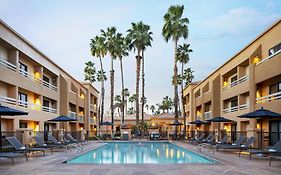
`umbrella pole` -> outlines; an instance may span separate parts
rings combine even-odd
[[[262,126],[262,120],[260,120],[261,133],[260,136],[260,148],[263,148],[262,144],[262,140],[263,136],[262,138],[263,131]]]

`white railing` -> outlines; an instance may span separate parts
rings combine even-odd
[[[73,119],[76,119],[76,112],[69,111],[69,117]]]
[[[249,79],[249,75],[245,75],[243,76],[239,79],[239,83],[241,83]]]
[[[266,58],[261,60],[260,62],[256,63],[256,65],[258,65],[269,60],[275,56],[281,53],[281,50],[278,51]]]
[[[92,118],[90,118],[90,123],[93,124],[94,124],[94,119]]]
[[[200,96],[195,97],[195,99],[199,98],[203,95],[198,95]]]
[[[233,107],[224,109],[223,108],[223,113],[229,113],[238,111],[238,106]]]
[[[18,100],[18,105],[24,107],[36,110],[41,110],[41,106],[39,105],[38,105],[24,101]]]
[[[16,71],[16,65],[13,64],[5,60],[0,58],[0,64],[11,70]]]
[[[37,82],[41,84],[42,80],[36,77],[24,70],[20,69],[19,70],[19,74],[26,77],[30,78],[32,80]]]
[[[256,103],[264,103],[270,101],[277,100],[281,99],[281,92],[277,92],[277,93],[272,94],[258,98],[256,98]]]
[[[90,108],[92,111],[96,111],[97,109],[96,105],[92,104],[90,104]]]
[[[249,104],[243,104],[239,106],[239,110],[249,109],[247,108],[249,108]]]
[[[13,98],[8,97],[0,96],[0,102],[3,102],[16,105],[17,104],[17,100]]]
[[[72,94],[76,95],[76,92],[75,92],[70,89],[69,92],[73,93]]]
[[[232,82],[228,85],[223,87],[223,90],[230,88],[228,87],[233,87],[238,85],[239,84],[244,82],[249,79],[249,75],[245,75],[243,76],[237,80],[236,80]]]
[[[202,114],[198,114],[200,115],[196,115],[196,119],[202,119]]]
[[[55,91],[57,91],[57,87],[54,85],[50,84],[50,83],[43,80],[42,83],[45,87],[49,88]]]
[[[51,113],[57,114],[57,109],[45,106],[42,106],[42,111],[46,112],[50,112]]]
[[[204,113],[205,120],[207,120],[211,118],[211,111],[208,111]]]

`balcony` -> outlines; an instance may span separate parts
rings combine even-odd
[[[1,58],[0,59],[0,65],[1,65],[13,71],[16,71],[16,65],[13,64]]]
[[[0,96],[0,102],[2,102],[15,105],[17,104],[17,100],[13,98],[8,97]]]
[[[97,106],[93,104],[90,104],[90,107],[91,111],[96,112],[97,112]]]
[[[239,78],[239,79],[232,82],[230,84],[223,87],[223,90],[226,90],[231,88],[237,86],[237,85],[242,83],[249,79],[249,75],[245,75]]]
[[[256,103],[264,103],[272,101],[281,99],[281,92],[279,92],[265,96],[257,98],[256,99]]]
[[[276,76],[277,76],[281,74],[281,70],[279,66],[280,64],[281,66],[281,50],[279,50],[279,51],[272,55],[266,58],[261,60],[261,61],[256,64],[255,69],[255,83],[257,84],[264,81]]]
[[[204,113],[205,120],[207,120],[211,118],[211,111],[208,111]]]
[[[49,112],[50,113],[57,114],[57,109],[45,106],[43,106],[42,109],[44,112]]]
[[[222,113],[223,111],[223,115],[224,114],[230,113],[238,111],[239,107],[238,106],[234,106],[234,107],[223,109]]]
[[[69,117],[72,119],[77,119],[77,117],[76,112],[70,111],[69,112]]]
[[[43,86],[44,86],[55,91],[57,91],[57,86],[50,84],[50,83],[43,80],[42,82]]]
[[[41,105],[36,105],[36,104],[24,101],[18,100],[18,103],[17,103],[19,106],[31,109],[36,110],[41,110]]]
[[[94,120],[91,116],[90,120],[90,124],[94,124]]]
[[[249,104],[243,104],[239,106],[239,110],[244,110],[249,108]]]

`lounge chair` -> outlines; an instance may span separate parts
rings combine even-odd
[[[219,141],[215,143],[218,145],[223,145],[227,144],[228,136],[226,135]]]
[[[216,149],[218,150],[219,149],[229,149],[233,148],[233,149],[240,146],[241,144],[242,146],[242,144],[246,139],[246,137],[242,135],[233,143],[231,144],[220,144],[216,145]]]
[[[52,144],[57,145],[65,145],[68,144],[64,142],[60,142],[52,135],[48,135],[48,142],[49,140]]]
[[[27,153],[34,152],[42,152],[45,157],[45,152],[51,150],[47,148],[30,148],[26,147],[21,143],[14,137],[6,137],[7,141],[12,145],[17,152],[25,152],[23,153],[29,152]],[[53,154],[52,150],[51,151]]]
[[[0,155],[0,157],[8,158],[12,160],[12,166],[14,163],[14,158],[16,158],[25,157],[26,161],[28,161],[28,157],[26,153],[21,153],[7,152],[1,152]]]
[[[71,143],[81,144],[81,146],[84,145],[86,145],[86,140],[85,142],[83,141],[80,142],[76,139],[70,134],[67,134],[67,138],[68,137],[70,143]]]
[[[269,167],[270,165],[271,167],[272,160],[277,160],[281,161],[281,155],[277,156],[274,155],[270,157]]]
[[[33,137],[33,138],[36,143],[36,145],[40,146],[38,147],[43,147],[51,149],[59,148],[63,149],[66,147],[64,145],[60,145],[48,144],[44,143],[44,142],[43,138],[39,136],[37,136]]]
[[[210,134],[205,138],[200,140],[199,138],[199,140],[195,140],[193,143],[199,144],[202,143],[207,143],[211,140],[209,139],[213,139],[214,141],[215,136],[214,138],[214,134],[210,133],[212,134]]]
[[[190,140],[190,143],[195,143],[199,141],[202,141],[204,139],[205,135],[206,134],[201,134],[200,136],[196,136]]]
[[[279,140],[272,148],[264,149],[254,150],[250,150],[246,151],[249,153],[249,158],[251,161],[252,154],[260,154],[273,155],[271,156],[276,155],[281,155],[281,140]]]

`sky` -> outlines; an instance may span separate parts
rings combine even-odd
[[[91,38],[100,34],[100,29],[106,29],[107,27],[116,26],[118,31],[125,35],[127,30],[131,27],[131,23],[141,21],[150,25],[153,33],[153,38],[152,47],[147,49],[145,53],[145,75],[146,79],[145,94],[149,105],[155,104],[161,102],[163,97],[167,95],[173,97],[173,88],[171,83],[171,79],[173,71],[173,42],[166,43],[161,34],[163,23],[163,17],[170,5],[176,4],[185,6],[183,17],[187,17],[190,21],[189,28],[189,36],[187,40],[180,40],[180,44],[185,43],[190,43],[193,51],[190,55],[190,60],[187,66],[193,68],[195,77],[194,81],[202,80],[232,56],[239,51],[274,22],[281,18],[281,1],[279,0],[202,0],[175,0],[171,1],[165,0],[143,0],[139,1],[121,0],[50,0],[46,1],[30,0],[0,0],[0,18],[28,40],[74,77],[79,80],[84,80],[84,71],[85,62],[90,61],[94,61],[98,70],[99,68],[99,63],[97,58],[91,56],[89,44]],[[135,53],[131,52],[128,57],[124,57],[124,69],[125,87],[129,88],[131,94],[135,93]],[[115,73],[115,94],[120,94],[121,86],[119,61],[114,61]],[[106,83],[106,108],[109,108],[110,91],[109,80]],[[106,72],[109,73],[110,65],[110,56],[105,56],[104,63]],[[95,82],[93,86],[100,88],[99,82]]]

